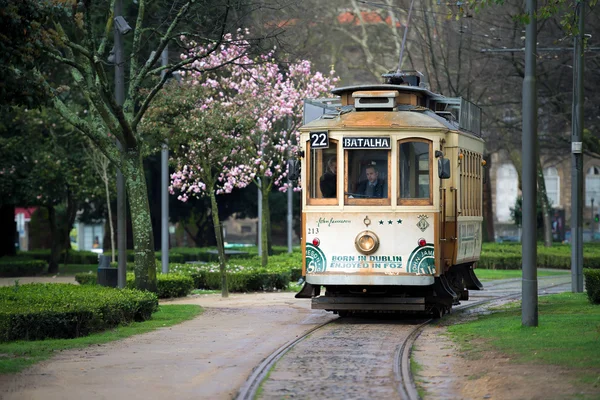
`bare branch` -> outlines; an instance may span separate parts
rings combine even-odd
[[[141,34],[137,28],[142,26],[143,8],[145,4],[145,0],[140,0],[139,5],[138,18],[132,51],[130,59],[130,83],[128,97],[124,107],[125,110],[133,110],[133,105],[137,96],[137,93],[143,80],[147,75],[150,69],[158,59],[168,43],[170,36],[182,17],[188,10],[192,1],[191,0],[183,5],[163,36],[153,55],[138,72],[137,54],[140,46]]]

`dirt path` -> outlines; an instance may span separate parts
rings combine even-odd
[[[66,351],[17,375],[0,377],[0,398],[4,400],[15,399],[145,399],[231,399],[256,365],[273,351],[315,325],[336,317],[322,311],[310,311],[310,303],[296,300],[293,293],[271,293],[273,294],[233,295],[228,299],[222,299],[217,295],[204,296],[171,303],[199,304],[206,308],[205,313],[192,320],[173,327],[159,330],[120,341],[81,350]]]
[[[4,278],[0,278],[0,286],[14,286],[16,281],[18,284],[39,283],[70,283],[77,284],[73,276],[68,276],[62,277],[58,276],[50,277],[22,277]]]

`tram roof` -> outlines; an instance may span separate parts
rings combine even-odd
[[[305,100],[305,128],[312,128],[320,127],[329,129],[360,128],[370,127],[377,128],[422,128],[455,130],[481,137],[481,111],[479,107],[459,97],[453,98],[434,93],[423,87],[406,85],[390,84],[369,84],[334,88],[331,93],[347,100],[320,99]],[[385,91],[393,91],[415,95],[419,98],[418,105],[400,104],[393,109],[385,110],[358,110],[348,101],[356,91],[372,96]],[[307,106],[319,109],[311,118],[307,118]]]
[[[346,129],[371,127],[381,129],[387,128],[391,129],[414,128],[459,130],[458,126],[429,110],[421,108],[418,112],[409,112],[414,110],[405,110],[408,112],[389,111],[365,111],[357,112],[353,106],[346,106],[341,112],[332,114],[327,113],[320,118],[307,123],[304,128]]]

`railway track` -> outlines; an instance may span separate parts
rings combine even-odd
[[[238,393],[237,400],[254,399],[262,383],[261,399],[279,398],[342,398],[346,399],[381,398],[420,399],[410,369],[410,355],[412,347],[424,327],[434,319],[413,317],[389,318],[385,315],[381,318],[339,318],[320,325],[281,347],[264,360],[252,373]],[[487,283],[483,292],[472,292],[471,299],[453,308],[453,313],[464,312],[496,302],[520,298],[520,278]],[[568,277],[539,277],[539,288],[541,292],[556,290],[561,292],[561,286],[571,285]]]

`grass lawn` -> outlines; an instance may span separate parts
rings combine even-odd
[[[222,291],[220,290],[215,290],[199,289],[196,289],[192,290],[191,294],[195,295],[212,294],[221,294]]]
[[[77,273],[85,273],[89,272],[96,273],[98,269],[98,264],[59,264],[58,274],[61,276],[73,276]],[[54,273],[50,275],[55,275]]]
[[[204,310],[198,305],[161,305],[158,312],[154,313],[151,319],[143,322],[135,323],[102,332],[92,334],[88,336],[74,339],[52,339],[37,341],[19,341],[0,343],[0,374],[16,373],[40,361],[50,358],[58,351],[76,348],[81,348],[92,345],[105,343],[129,337],[134,335],[148,332],[163,327],[171,326],[193,318]]]
[[[496,311],[489,315],[482,316],[476,321],[455,324],[448,326],[448,330],[454,340],[460,343],[465,351],[474,350],[494,349],[513,356],[516,362],[548,364],[581,370],[582,381],[592,383],[600,379],[600,305],[593,305],[588,301],[586,293],[572,293],[571,292],[538,297],[539,327],[523,327],[521,323],[521,302],[516,302],[500,308],[491,309]],[[479,340],[475,349],[471,339],[484,339],[482,344]]]
[[[522,278],[522,270],[503,270],[481,269],[478,268],[474,270],[477,277],[481,280],[509,279],[514,278]],[[540,277],[544,276],[561,275],[565,275],[570,274],[570,270],[560,270],[537,270],[537,276]]]

